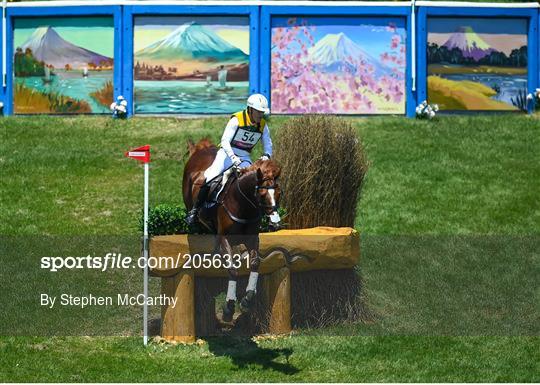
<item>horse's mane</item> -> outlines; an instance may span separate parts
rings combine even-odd
[[[260,169],[265,179],[266,178],[271,178],[273,179],[279,177],[281,172],[281,168],[275,161],[271,160],[263,160],[265,161],[259,159],[249,166],[241,170],[241,176],[245,175],[251,172],[257,171],[257,169]]]
[[[195,152],[203,149],[216,147],[208,138],[204,138],[200,140],[195,144],[190,140],[188,140],[188,148],[190,156]]]

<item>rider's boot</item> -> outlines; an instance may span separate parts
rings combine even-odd
[[[224,322],[231,322],[233,318],[233,316],[235,312],[235,302],[237,301],[230,299],[232,300],[227,300],[226,304],[223,307],[223,314],[222,318]]]
[[[246,313],[250,311],[255,301],[256,293],[254,290],[247,290],[245,295],[243,299],[240,302],[240,308],[243,313]]]
[[[188,226],[192,226],[196,223],[198,213],[200,209],[206,200],[207,198],[210,187],[206,182],[201,187],[195,203],[193,207],[188,214],[186,220]]]

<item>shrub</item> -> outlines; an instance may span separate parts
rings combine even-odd
[[[186,209],[179,205],[161,204],[149,209],[148,224],[148,231],[150,236],[157,235],[182,234],[188,233],[188,227],[185,221]],[[142,212],[139,221],[139,230],[143,232],[144,220]]]
[[[281,184],[283,188],[282,202],[288,213],[287,221],[290,228],[301,228],[319,226],[354,226],[357,206],[367,166],[362,143],[352,125],[346,119],[327,116],[313,116],[307,115],[288,120],[276,133],[275,157],[282,167]]]

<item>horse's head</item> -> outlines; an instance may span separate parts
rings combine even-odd
[[[271,227],[278,229],[281,219],[278,213],[279,204],[281,197],[281,189],[279,183],[279,177],[282,169],[272,160],[268,160],[266,161],[259,161],[254,164],[257,165],[257,191],[260,204],[265,214],[269,216]]]
[[[260,206],[265,214],[269,216],[271,228],[278,229],[281,219],[278,213],[279,204],[281,197],[281,189],[279,183],[279,177],[281,172],[281,168],[275,161],[269,160],[264,161],[258,160],[242,172],[256,171],[257,179],[256,190],[256,194]]]

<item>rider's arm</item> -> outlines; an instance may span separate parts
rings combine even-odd
[[[268,125],[265,125],[264,129],[263,130],[262,140],[263,146],[263,153],[267,154],[272,157],[272,142]]]
[[[229,157],[230,159],[234,154],[231,145],[231,141],[232,141],[237,128],[238,128],[239,122],[236,117],[232,117],[229,121],[225,129],[221,139],[221,146]]]

